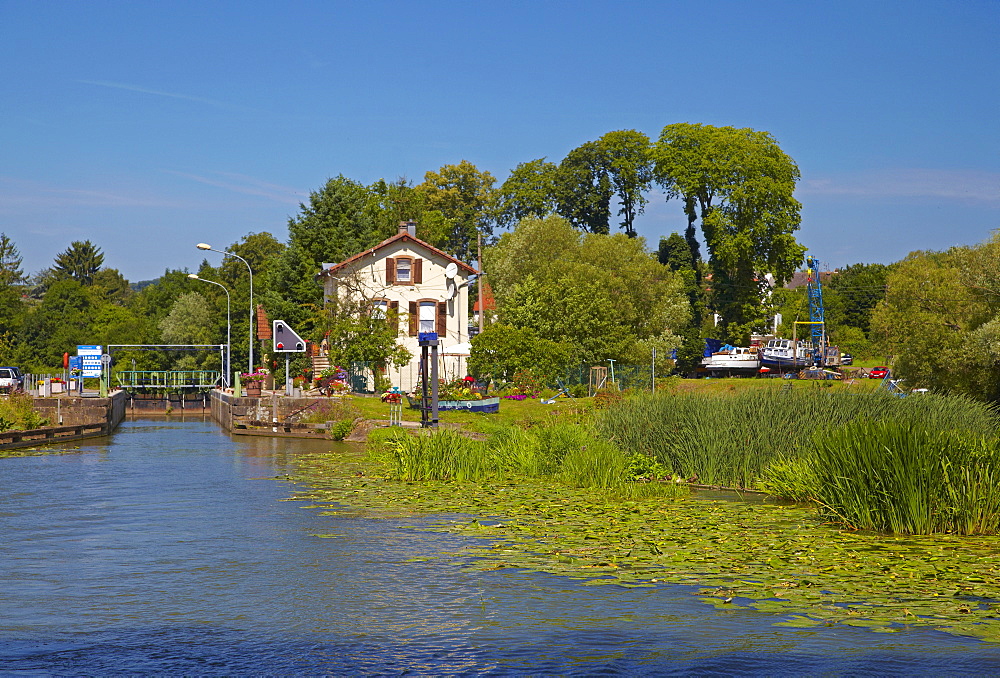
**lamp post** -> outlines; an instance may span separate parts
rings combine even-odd
[[[228,289],[220,283],[213,281],[201,278],[196,274],[188,274],[188,278],[200,281],[218,286],[225,291],[227,298],[227,342],[226,359],[224,367],[226,376],[224,382],[226,387],[230,387],[231,371],[231,334],[230,303],[230,295]]]
[[[243,258],[231,252],[222,251],[214,249],[208,244],[204,243],[200,243],[195,246],[200,250],[211,251],[236,258],[243,262],[247,267],[249,275],[250,303],[249,352],[249,358],[248,373],[254,373],[254,333],[255,309],[253,303],[253,277],[252,270],[249,263]]]

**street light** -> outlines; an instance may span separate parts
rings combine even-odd
[[[196,274],[188,274],[188,278],[204,282],[218,286],[224,290],[227,296],[227,344],[226,359],[224,367],[226,375],[224,381],[226,387],[230,387],[231,371],[231,330],[230,307],[230,295],[228,289],[220,283],[213,281],[201,278]]]
[[[207,243],[200,243],[195,246],[201,250],[217,252],[226,256],[231,256],[240,260],[247,266],[249,274],[250,296],[250,320],[249,337],[250,341],[249,346],[249,362],[248,373],[254,373],[254,349],[253,345],[255,314],[255,309],[253,303],[253,277],[252,270],[249,263],[243,258],[231,252],[222,251],[214,249]]]

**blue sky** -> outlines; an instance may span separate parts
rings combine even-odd
[[[655,138],[666,124],[685,121],[770,131],[803,173],[797,195],[803,206],[799,240],[826,265],[895,261],[913,250],[982,242],[1000,225],[1000,3],[996,2],[385,2],[37,2],[0,0],[0,229],[16,241],[28,273],[45,267],[74,240],[90,239],[104,250],[107,263],[132,280],[153,279],[169,268],[197,268],[202,258],[193,245],[204,240],[220,250],[250,232],[269,231],[284,241],[287,221],[310,192],[338,173],[366,183],[403,176],[419,182],[425,171],[465,159],[503,179],[516,164],[543,156],[557,162],[571,149],[614,129],[638,129]],[[685,225],[679,206],[654,196],[636,228],[651,243]]]

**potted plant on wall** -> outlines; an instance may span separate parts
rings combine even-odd
[[[251,373],[241,373],[240,377],[245,391],[248,397],[259,397],[261,394],[261,386],[263,381],[267,378],[269,373],[265,370],[260,369]]]

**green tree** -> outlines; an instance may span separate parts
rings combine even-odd
[[[837,271],[824,286],[824,296],[831,292],[842,300],[843,306],[842,324],[860,329],[867,334],[870,329],[872,313],[877,304],[885,297],[887,280],[894,265],[856,263]]]
[[[665,127],[653,149],[656,181],[666,189],[667,197],[682,199],[691,225],[700,218],[702,232],[709,254],[708,264],[712,277],[713,305],[721,316],[724,338],[734,343],[746,343],[752,331],[763,326],[766,304],[762,303],[770,289],[763,277],[770,272],[778,285],[784,284],[802,260],[804,249],[792,236],[800,224],[800,204],[792,197],[800,171],[769,133],[754,130],[683,123]]]
[[[4,233],[0,231],[0,288],[3,288],[22,285],[27,281],[22,269],[23,260],[17,248],[12,240]]]
[[[662,351],[680,344],[678,334],[688,323],[688,304],[683,292],[681,278],[646,252],[644,239],[620,235],[582,234],[560,217],[551,216],[544,219],[531,218],[523,220],[514,231],[504,234],[487,253],[486,268],[496,297],[500,322],[519,329],[531,329],[543,338],[573,345],[580,359],[589,362],[634,357],[640,342],[659,342]]]
[[[99,248],[88,240],[83,242],[73,241],[68,249],[56,256],[53,270],[58,277],[70,277],[86,285],[92,284],[94,276],[102,266],[104,260],[104,256]]]
[[[556,188],[557,165],[542,158],[519,164],[501,186],[498,192],[499,213],[498,221],[505,226],[510,227],[528,216],[544,217],[554,213],[557,209]]]
[[[463,160],[456,165],[443,165],[437,172],[427,171],[423,182],[414,189],[423,196],[424,215],[422,220],[427,221],[427,212],[438,212],[434,222],[437,227],[430,230],[429,241],[459,259],[470,261],[474,258],[479,234],[487,238],[492,234],[496,215],[496,199],[495,178],[487,171],[480,171],[470,162]]]
[[[703,262],[695,258],[685,238],[676,232],[667,237],[661,237],[657,254],[658,261],[677,273],[683,280],[685,293],[688,298],[691,309],[693,326],[700,328],[705,316],[707,301],[703,287],[703,276],[702,272]]]
[[[177,345],[208,345],[224,343],[225,323],[225,311],[220,312],[207,298],[198,292],[187,292],[178,297],[171,307],[169,312],[159,323],[162,343]],[[202,352],[186,352],[178,356],[172,356],[172,362],[169,367],[174,370],[221,369],[221,357],[214,350]]]
[[[90,290],[77,280],[69,278],[52,282],[39,304],[25,316],[21,330],[18,361],[35,371],[52,370],[60,366],[63,352],[72,352],[78,344],[92,344],[92,320],[95,307],[95,299]]]
[[[576,228],[593,233],[609,234],[610,202],[614,189],[609,175],[608,158],[599,142],[588,142],[569,152],[559,165],[555,180],[558,214],[564,217]]]
[[[319,307],[322,302],[322,290],[314,278],[325,262],[334,263],[342,261],[390,237],[396,230],[385,221],[380,197],[374,195],[370,188],[341,175],[328,181],[320,190],[311,193],[308,204],[301,204],[299,214],[288,221],[289,244],[280,255],[275,257],[265,273],[255,282],[260,284],[260,298],[272,317],[280,317],[296,326],[309,315],[308,307]],[[383,182],[376,182],[383,189]]]
[[[991,291],[975,285],[968,273],[990,259],[1000,258],[995,246],[974,248],[953,248],[945,252],[915,252],[898,264],[888,275],[886,296],[878,305],[872,320],[872,333],[893,360],[894,371],[910,385],[962,393],[981,399],[996,400],[1000,394],[1000,380],[997,368],[1000,363],[1000,352],[994,353],[989,350],[996,334],[997,300]]]
[[[498,382],[510,382],[517,372],[528,370],[549,384],[554,384],[556,379],[564,375],[566,370],[579,364],[579,358],[572,344],[545,339],[529,328],[517,328],[497,323],[474,337],[469,362],[469,370],[477,379]]]
[[[134,294],[127,279],[115,268],[102,268],[93,275],[93,285],[108,302],[120,306],[125,306]]]
[[[22,300],[22,287],[26,281],[22,268],[23,261],[19,252],[12,240],[4,233],[0,232],[0,347],[4,347],[4,353],[11,353],[16,342],[16,331],[19,326],[26,308]]]
[[[642,194],[649,189],[653,179],[653,167],[648,136],[635,130],[621,130],[607,133],[600,138],[599,145],[605,156],[608,176],[617,195],[620,207],[618,214],[623,217],[621,227],[629,237],[635,237],[634,222],[635,217],[643,212],[648,199]]]

